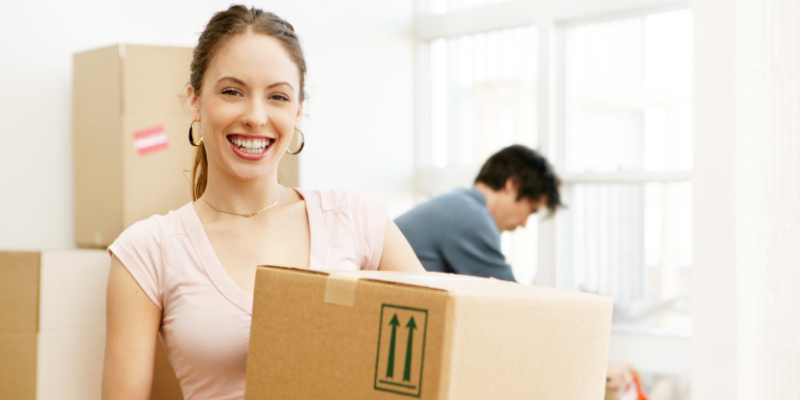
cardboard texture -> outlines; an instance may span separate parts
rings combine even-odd
[[[188,129],[191,122],[184,100],[189,79],[193,48],[137,45],[126,44],[106,47],[75,54],[73,58],[73,112],[75,239],[81,247],[108,247],[126,227],[140,220],[177,209],[191,201],[190,174],[196,149],[188,143]],[[288,187],[298,186],[298,158],[290,155],[281,165],[281,182]]]
[[[75,240],[80,246],[107,247],[127,227],[154,214],[163,214],[191,201],[188,181],[183,171],[191,168],[195,148],[188,145],[187,132],[191,120],[182,102],[188,80],[192,48],[128,45],[116,45],[74,54],[73,85],[73,116],[75,191]],[[168,141],[167,148],[140,156],[134,146],[134,133],[158,126],[162,126]]]
[[[105,303],[110,257],[105,250],[70,250],[37,252],[0,252],[0,377],[0,400],[32,399],[87,400],[100,399],[106,327]],[[183,395],[160,341],[157,350],[151,400],[181,400]]]
[[[99,399],[105,336],[105,288],[108,275],[109,255],[103,250],[74,250],[45,252],[0,252],[0,375],[0,398],[5,400],[20,399]]]
[[[261,266],[257,270],[245,399],[401,399],[406,398],[468,400],[504,399],[602,400],[605,393],[606,367],[611,321],[612,302],[611,298],[550,288],[521,285],[490,279],[431,273],[410,274],[372,271],[325,272]]]

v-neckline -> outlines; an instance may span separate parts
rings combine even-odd
[[[183,209],[183,218],[190,241],[199,259],[200,263],[214,285],[227,299],[252,316],[253,297],[246,292],[229,276],[215,252],[209,238],[192,202],[189,202]],[[325,235],[320,231],[322,222],[318,193],[292,188],[304,199],[309,229],[310,250],[309,257],[309,269],[318,269],[323,263],[325,245],[324,241]]]

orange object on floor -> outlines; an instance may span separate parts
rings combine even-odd
[[[642,387],[639,375],[637,371],[633,370],[633,368],[631,368],[632,373],[634,382],[635,383],[638,396],[638,400],[649,400]]]
[[[628,364],[620,363],[609,363],[607,371],[607,376],[605,400],[649,400],[642,386],[639,374],[634,367]]]

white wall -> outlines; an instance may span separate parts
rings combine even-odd
[[[692,292],[693,296],[693,399],[800,399],[800,243],[800,23],[800,2],[793,0],[693,0],[695,34],[693,211],[694,215]]]
[[[73,223],[71,125],[71,55],[75,52],[120,42],[131,43],[192,46],[213,12],[225,9],[231,1],[83,0],[69,1],[45,0],[34,2],[4,2],[0,9],[0,146],[0,249],[74,248]],[[332,2],[324,0],[295,0],[276,2],[260,1],[252,5],[274,12],[292,23],[304,42],[309,72],[306,86],[310,95],[304,124],[307,142],[301,161],[301,183],[306,188],[338,188],[358,191],[387,201],[392,217],[412,205],[413,147],[413,81],[412,0],[348,0]]]

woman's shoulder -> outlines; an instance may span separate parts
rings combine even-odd
[[[189,203],[177,210],[173,210],[163,215],[154,215],[148,218],[138,221],[123,231],[116,241],[122,241],[135,243],[144,241],[149,242],[161,242],[163,238],[179,234],[185,230],[182,220],[188,212],[192,212],[192,203]]]
[[[311,202],[310,207],[318,207],[321,212],[342,211],[347,210],[354,212],[376,208],[384,208],[383,202],[357,192],[337,189],[325,190],[309,190],[297,189],[307,202]]]
[[[385,235],[387,219],[386,208],[383,202],[353,191],[337,190],[298,191],[305,198],[312,235],[316,232],[318,243],[327,248],[326,255],[327,265],[334,269],[362,269],[377,270],[380,261]],[[347,264],[344,260],[355,260],[359,260],[356,265]],[[336,259],[345,263],[340,265]],[[350,266],[338,268],[343,265]]]

